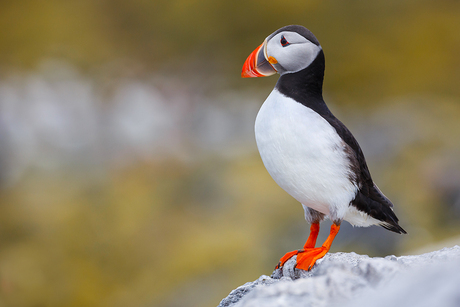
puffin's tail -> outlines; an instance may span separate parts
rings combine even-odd
[[[400,234],[408,234],[398,223],[398,219],[395,214],[393,210],[393,205],[391,201],[383,194],[375,183],[374,183],[373,187],[375,188],[370,190],[370,195],[380,200],[381,206],[382,204],[382,209],[386,218],[380,225],[386,229]]]
[[[373,187],[368,190],[369,195],[365,195],[359,190],[353,202],[357,209],[365,212],[374,218],[380,221],[382,221],[378,224],[388,230],[401,234],[408,234],[398,223],[399,220],[395,214],[393,210],[393,205],[389,199],[380,191],[378,187],[374,183]]]
[[[379,224],[379,225],[388,230],[401,234],[407,234],[407,232],[396,222],[391,224],[387,222],[383,222]]]

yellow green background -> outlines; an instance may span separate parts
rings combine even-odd
[[[242,62],[268,35],[283,25],[300,23],[316,34],[326,54],[324,96],[331,109],[353,132],[362,146],[375,181],[394,204],[402,226],[410,234],[401,236],[377,227],[359,229],[344,225],[331,250],[379,255],[414,253],[429,246],[460,243],[460,1],[449,0],[308,1],[122,0],[29,0],[17,1],[3,0],[0,9],[0,306],[36,307],[55,306],[159,306],[216,306],[231,290],[264,274],[269,275],[283,253],[301,247],[309,232],[301,206],[272,181],[259,158],[251,128],[258,109],[275,84],[277,78],[240,79]],[[324,224],[321,239],[328,233]]]

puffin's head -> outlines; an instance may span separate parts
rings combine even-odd
[[[294,25],[290,25],[279,29],[266,38],[263,43],[250,54],[243,66],[242,77],[255,77],[268,76],[278,72],[280,75],[297,72],[309,66],[315,59],[322,48],[314,35],[309,30],[302,26]]]

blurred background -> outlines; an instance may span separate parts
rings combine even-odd
[[[333,112],[350,128],[362,146],[375,181],[394,204],[402,226],[410,233],[402,237],[378,227],[362,229],[344,225],[333,245],[332,252],[351,251],[377,256],[398,255],[428,251],[460,243],[460,0],[361,0],[225,1],[203,0],[88,0],[70,1],[48,0],[0,1],[0,209],[0,306],[159,306],[215,306],[233,289],[264,274],[270,275],[279,258],[286,252],[302,247],[309,231],[301,205],[279,188],[269,176],[259,158],[253,134],[253,124],[259,108],[278,78],[240,79],[241,67],[247,56],[272,32],[288,23],[306,25],[318,38],[326,54],[325,98]],[[328,234],[328,223],[323,224],[320,241]]]

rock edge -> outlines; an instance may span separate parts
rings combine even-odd
[[[376,257],[372,258],[365,255],[359,255],[355,253],[331,253],[320,259],[310,272],[295,269],[295,257],[286,262],[283,268],[275,270],[270,277],[263,275],[253,282],[249,282],[230,292],[228,296],[221,301],[218,307],[249,307],[258,306],[271,307],[294,306],[312,306],[319,307],[339,304],[352,307],[363,306],[442,306],[446,307],[460,306],[460,246],[456,246],[416,256],[388,256],[384,258]]]

